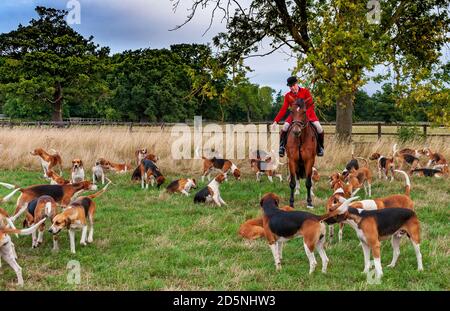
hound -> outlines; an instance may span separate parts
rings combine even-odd
[[[342,174],[338,173],[333,173],[329,178],[329,182],[332,190],[342,192],[346,198],[348,198],[352,197],[359,191],[360,187],[359,187],[355,189],[353,187],[354,185],[359,186],[359,183],[354,183],[356,182],[351,183],[347,182],[346,184],[344,181],[344,177]]]
[[[50,180],[50,184],[53,185],[60,185],[69,184],[70,182],[70,181],[65,179],[57,174],[52,170],[48,170],[47,172],[47,176]]]
[[[217,206],[226,205],[227,205],[225,201],[222,199],[219,188],[220,184],[225,180],[226,180],[226,176],[224,173],[220,173],[222,174],[217,175],[206,187],[197,192],[194,198],[194,203],[202,203],[209,202],[213,201]]]
[[[263,150],[261,150],[257,149],[256,151],[252,151],[249,156],[250,160],[254,159],[255,160],[265,161],[272,156],[271,154]],[[272,149],[272,153],[273,155],[273,151]]]
[[[358,209],[342,204],[337,210],[344,218],[345,223],[347,223],[355,230],[363,248],[364,260],[364,273],[368,273],[370,268],[370,251],[372,251],[375,267],[375,278],[380,279],[383,273],[381,264],[380,247],[381,241],[392,237],[391,241],[393,249],[393,257],[391,262],[387,267],[395,267],[400,251],[400,242],[401,238],[405,233],[410,239],[415,250],[419,272],[423,270],[422,257],[420,250],[420,223],[414,211],[407,208],[387,208],[371,210]]]
[[[410,171],[411,176],[412,175],[416,174],[423,177],[435,177],[440,178],[445,176],[446,175],[443,171],[443,169],[433,168],[417,168]]]
[[[372,172],[369,168],[365,167],[362,167],[357,170],[353,169],[352,169],[347,176],[346,179],[352,186],[352,187],[355,191],[359,190],[363,185],[364,187],[365,194],[371,197]]]
[[[204,181],[204,177],[207,176],[209,182],[210,180],[210,175],[212,171],[212,170],[217,169],[226,174],[231,171],[234,177],[238,180],[240,180],[240,171],[236,165],[229,160],[225,159],[222,159],[213,157],[212,159],[208,159],[202,156],[203,161],[203,165],[202,182]]]
[[[430,148],[426,148],[424,149],[423,150],[423,154],[427,156],[428,156],[429,160],[427,164],[428,169],[429,168],[433,166],[440,165],[444,166],[443,167],[443,173],[448,174],[449,172],[448,165],[447,161],[443,155],[439,153],[433,153]]]
[[[273,182],[273,176],[277,177],[281,180],[279,181],[282,182],[282,174],[278,173],[277,171],[278,167],[281,163],[276,158],[273,162],[271,157],[269,157],[264,160],[251,159],[250,161],[250,165],[252,170],[256,175],[256,180],[260,182],[260,176],[266,174],[270,182]]]
[[[393,208],[397,207],[410,209],[414,209],[414,203],[410,197],[411,185],[409,177],[404,171],[398,170],[394,171],[401,174],[405,177],[405,193],[392,195],[382,198],[352,202],[349,206],[353,208],[368,210],[373,210],[387,208]],[[345,201],[347,197],[342,189],[338,189],[334,194],[327,202],[326,208],[328,212],[331,212],[337,208],[341,204]],[[340,224],[339,233],[339,242],[343,241],[342,240],[343,230],[343,222],[338,219],[331,219],[331,217],[328,221],[330,231],[330,237],[332,237],[334,229],[331,225],[338,223]]]
[[[1,182],[0,181],[0,185],[10,189],[14,189],[13,193],[20,191],[21,193],[17,200],[15,215],[25,210],[29,202],[33,200],[38,198],[43,195],[47,195],[51,196],[54,200],[64,208],[69,204],[73,196],[82,191],[86,190],[90,190],[94,191],[97,190],[97,186],[93,184],[89,181],[84,181],[82,182],[73,184],[57,185],[36,185],[23,188],[18,187],[14,185]]]
[[[23,235],[29,235],[36,231],[39,226],[45,221],[45,218],[31,227],[27,229],[17,230],[18,229],[0,227],[0,257],[7,262],[10,266],[15,272],[17,277],[18,283],[16,284],[22,287],[24,283],[22,273],[22,269],[16,260],[17,256],[14,245],[9,235],[11,233]],[[0,268],[1,266],[1,260],[0,262]]]
[[[97,181],[101,180],[102,185],[104,185],[105,181],[105,175],[103,167],[100,162],[100,161],[97,160],[94,167],[92,169],[92,176],[93,184],[96,184]]]
[[[304,249],[309,260],[310,274],[314,271],[317,264],[314,254],[315,247],[317,249],[322,261],[322,273],[326,272],[329,260],[324,250],[325,236],[326,230],[322,220],[332,217],[336,214],[317,215],[302,211],[285,211],[278,209],[280,199],[275,193],[267,193],[261,198],[260,205],[264,213],[263,220],[263,225],[266,237],[274,258],[276,270],[281,270],[282,248],[282,242],[302,235],[304,239]],[[354,199],[353,198],[346,201],[345,206]]]
[[[157,188],[158,188],[164,183],[165,179],[165,178],[162,174],[159,169],[154,162],[146,159],[143,159],[139,167],[141,178],[141,188],[144,189],[148,189],[149,182],[153,186],[156,178]],[[144,186],[145,183],[145,188]]]
[[[172,181],[166,188],[167,193],[174,193],[178,192],[183,194],[187,196],[189,196],[189,192],[191,188],[192,188],[196,189],[197,187],[196,180],[192,178],[193,179],[186,178],[183,178]]]
[[[132,168],[129,164],[123,163],[125,164],[115,163],[109,161],[108,163],[109,165],[109,169],[118,173],[126,173],[126,172],[131,170]]]
[[[246,221],[242,224],[241,225],[239,229],[238,234],[244,238],[249,240],[253,240],[257,239],[261,237],[265,237],[265,232],[263,226],[263,218],[261,215],[261,217],[250,219]],[[280,208],[282,210],[287,211],[291,211],[295,210],[291,207],[289,206],[285,206]]]
[[[75,229],[81,229],[82,233],[80,244],[84,246],[93,242],[94,224],[94,217],[96,209],[96,203],[92,200],[106,191],[111,181],[109,181],[103,189],[91,195],[79,197],[68,206],[65,210],[54,217],[52,225],[49,229],[49,232],[55,236],[64,228],[68,229],[69,233],[70,247],[71,253],[75,254]],[[89,223],[89,235],[88,232],[88,221]],[[86,241],[86,236],[87,238],[87,244]]]
[[[29,153],[34,156],[39,156],[41,161],[41,165],[44,172],[44,178],[47,178],[47,171],[52,169],[54,167],[59,166],[59,172],[61,176],[62,174],[62,162],[61,155],[57,152],[53,150],[55,153],[51,155],[41,148],[38,148],[33,151]]]
[[[417,158],[419,158],[423,155],[425,155],[424,150],[422,149],[418,149],[404,148],[402,149],[397,151],[397,154],[401,155],[404,154],[408,154],[413,156]],[[395,144],[393,147],[393,150],[395,145],[395,150],[397,146],[397,144]]]
[[[85,180],[85,174],[82,160],[77,158],[77,159],[72,160],[71,178],[71,182],[74,183],[81,182]]]
[[[312,174],[311,179],[312,183],[311,190],[311,195],[314,196],[315,196],[314,192],[313,191],[315,187],[315,185],[320,179],[320,175],[316,167],[313,167],[312,170]],[[297,179],[297,184],[295,185],[299,187],[299,183]]]
[[[124,173],[130,170],[131,168],[131,166],[125,163],[126,164],[115,163],[110,161],[103,158],[100,158],[97,160],[104,170],[110,170],[114,171],[118,173]]]
[[[49,217],[50,221],[54,218],[57,213],[57,208],[55,200],[51,197],[47,195],[43,195],[38,198],[33,200],[28,204],[26,213],[26,217],[24,223],[24,227],[30,227],[39,222],[43,219],[46,220]],[[32,248],[36,248],[42,244],[43,240],[43,236],[45,228],[45,221],[39,227],[38,232],[39,230],[37,240],[35,232],[32,233]],[[53,236],[53,250],[56,251],[59,249],[57,236]]]
[[[378,175],[379,179],[382,179],[382,173],[387,181],[388,178],[388,172],[390,172],[391,173],[390,180],[392,183],[394,176],[394,158],[388,158],[378,153],[374,153],[368,158],[371,160],[377,160]]]
[[[347,163],[345,168],[342,173],[342,174],[345,178],[353,169],[355,170],[359,170],[360,166],[359,165],[358,159],[361,160],[363,160],[365,162],[365,166],[368,167],[368,162],[365,158],[359,157],[354,157],[354,147],[352,144],[352,147],[351,160]]]
[[[99,163],[102,168],[102,169],[107,170],[111,169],[111,162],[107,160],[104,158],[98,158],[100,159],[96,160],[96,164]]]
[[[409,165],[411,169],[412,170],[418,168],[420,168],[420,151],[407,148],[398,151],[397,148],[397,144],[393,144],[393,156],[394,158],[399,164],[397,168],[400,170],[402,170],[405,163]]]
[[[142,148],[135,151],[136,164],[139,165],[144,158],[146,158],[148,152],[147,148]]]

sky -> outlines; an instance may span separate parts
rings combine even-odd
[[[225,30],[225,23],[218,15],[210,30],[204,34],[210,24],[211,6],[199,11],[189,24],[175,31],[169,31],[177,25],[181,24],[189,13],[188,10],[191,0],[181,0],[178,9],[174,12],[171,0],[77,0],[80,4],[80,24],[71,24],[75,30],[85,36],[94,36],[94,41],[102,46],[110,46],[112,53],[142,48],[168,48],[171,44],[184,43],[210,43],[212,38],[219,32]],[[262,86],[269,86],[276,90],[287,91],[286,80],[295,65],[295,59],[288,57],[284,52],[276,52],[268,56],[250,58],[245,61],[254,71],[247,74],[251,81]],[[0,33],[10,31],[16,28],[19,23],[25,25],[36,16],[34,9],[37,5],[41,5],[63,9],[68,9],[69,0],[0,0]],[[380,89],[380,85],[370,81],[363,89],[370,94]],[[376,71],[383,71],[381,67]],[[447,50],[445,54],[450,54]]]

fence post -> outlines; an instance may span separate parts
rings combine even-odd
[[[133,130],[133,124],[134,123],[130,122],[129,127],[129,132],[132,132]]]
[[[377,124],[378,130],[378,139],[381,139],[382,133],[382,129],[381,125],[383,124],[379,123]]]
[[[426,138],[427,134],[427,124],[423,124],[423,134]]]

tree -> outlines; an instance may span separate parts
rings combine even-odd
[[[105,61],[109,53],[109,48],[101,48],[93,43],[93,37],[86,39],[71,28],[63,18],[67,15],[67,11],[37,6],[36,10],[39,19],[32,19],[28,26],[19,25],[17,29],[0,35],[0,55],[3,59],[0,70],[2,74],[0,80],[0,87],[5,96],[17,102],[22,102],[26,107],[35,103],[41,111],[51,111],[51,117],[53,121],[62,121],[64,110],[68,115],[69,109],[64,109],[63,104],[75,102],[82,98],[84,102],[89,102],[89,98],[99,98],[107,91],[99,73],[104,69]],[[23,110],[26,114],[33,106]]]
[[[246,8],[235,0],[193,0],[190,14],[182,25],[176,27],[181,27],[193,18],[198,9],[213,3],[212,21],[217,12],[223,12],[223,16],[227,23],[227,32],[218,34],[213,40],[214,44],[222,49],[229,62],[237,62],[243,58],[256,55],[263,56],[283,48],[289,48],[299,61],[295,72],[301,72],[305,79],[316,82],[316,91],[315,98],[323,105],[336,105],[336,130],[340,139],[348,139],[351,135],[353,107],[356,92],[368,79],[366,74],[382,63],[398,73],[409,71],[411,75],[403,81],[406,86],[414,83],[412,76],[421,79],[419,73],[439,62],[440,48],[448,41],[449,21],[448,2],[444,0],[412,1],[383,0],[377,1],[312,0],[252,0]],[[264,54],[256,54],[261,46],[261,41],[269,39],[271,50]],[[378,18],[377,7],[368,8],[367,4],[379,4],[381,11]],[[176,7],[180,0],[176,0],[174,6]]]

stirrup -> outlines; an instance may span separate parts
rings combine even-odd
[[[285,148],[284,146],[280,146],[279,151],[279,155],[280,157],[284,157],[285,155]]]

